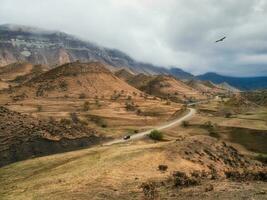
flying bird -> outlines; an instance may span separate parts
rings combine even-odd
[[[220,39],[215,42],[216,43],[221,42],[227,38],[225,37],[224,37]]]

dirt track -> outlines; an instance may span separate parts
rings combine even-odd
[[[104,144],[104,146],[107,146],[119,143],[127,142],[129,141],[136,140],[140,139],[149,134],[152,130],[156,129],[159,130],[163,130],[174,126],[177,125],[181,124],[183,121],[188,120],[193,117],[196,112],[196,110],[192,108],[189,108],[189,112],[184,116],[180,118],[176,119],[175,120],[164,124],[159,126],[155,127],[152,129],[142,132],[136,134],[131,136],[131,138],[127,140],[121,139],[117,139]]]

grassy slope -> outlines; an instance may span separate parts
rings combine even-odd
[[[16,163],[0,169],[0,199],[7,199],[71,199],[75,198],[84,199],[94,199],[103,198],[103,195],[108,195],[112,200],[117,198],[129,189],[137,192],[141,181],[145,181],[151,178],[159,178],[166,177],[167,174],[160,173],[157,169],[158,164],[166,163],[170,166],[171,170],[190,167],[190,162],[179,159],[179,164],[167,159],[162,149],[162,143],[160,144],[123,145],[107,147],[100,147],[39,158]],[[117,194],[115,190],[121,190]]]

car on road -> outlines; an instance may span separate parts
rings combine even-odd
[[[129,138],[132,136],[129,135],[127,135],[122,138],[125,140],[131,139]]]

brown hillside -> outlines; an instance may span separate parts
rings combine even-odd
[[[131,72],[125,69],[122,69],[117,71],[116,70],[115,74],[117,77],[127,82],[132,79],[134,79],[132,78],[136,75]]]
[[[152,76],[146,75],[142,73],[139,74],[135,76],[130,80],[128,80],[128,83],[133,86],[143,91],[146,88],[147,84],[155,78],[155,76]]]
[[[44,72],[48,70],[48,67],[40,65],[34,65],[27,63],[14,63],[0,68],[0,78],[4,81],[11,81],[17,83],[22,83],[27,81],[34,77],[39,75]]]
[[[157,96],[165,98],[167,97],[173,100],[177,100],[177,101],[181,100],[196,99],[205,99],[206,97],[200,92],[190,87],[181,81],[178,80],[170,76],[166,76],[160,75],[161,76],[156,76],[155,78],[148,82],[148,83],[144,89],[147,93]]]
[[[163,98],[168,98],[172,100],[177,102],[192,99],[203,99],[207,98],[203,95],[203,92],[192,88],[181,81],[178,80],[171,76],[163,75],[153,76],[149,76],[142,73],[134,76],[118,76],[122,78],[121,79],[125,80],[131,85],[140,90],[149,94]]]
[[[17,92],[23,93],[27,93],[27,95],[53,97],[60,97],[68,95],[74,97],[78,97],[82,95],[88,97],[96,97],[94,96],[102,97],[104,96],[109,98],[113,95],[115,91],[123,91],[125,95],[131,95],[134,93],[139,93],[139,91],[126,83],[114,75],[107,69],[105,65],[99,62],[82,63],[76,62],[74,63],[64,64],[34,78],[25,84],[21,87],[16,89]]]
[[[228,92],[228,91],[216,85],[209,81],[192,80],[189,81],[185,83],[187,84],[187,85],[203,93],[215,95],[216,94],[223,94]]]
[[[9,88],[9,84],[7,82],[3,81],[0,79],[0,90],[1,90]]]
[[[0,166],[13,162],[35,156],[39,156],[72,150],[83,147],[92,145],[100,142],[100,138],[95,135],[95,129],[90,129],[79,124],[66,124],[53,121],[48,121],[40,120],[12,111],[0,106],[0,154]]]

